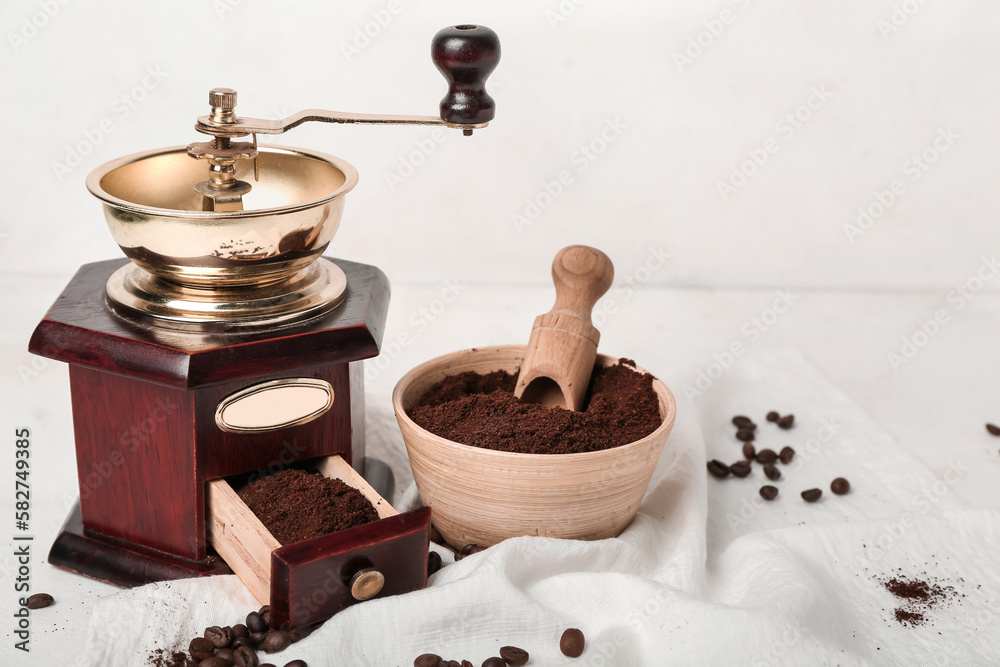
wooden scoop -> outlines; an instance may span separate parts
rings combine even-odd
[[[600,334],[591,321],[591,312],[596,302],[611,286],[614,275],[613,264],[603,252],[589,246],[575,245],[563,248],[555,257],[552,267],[552,275],[556,290],[556,301],[551,311],[536,317],[515,389],[515,396],[525,402],[541,404],[548,407],[557,406],[576,411],[582,409],[596,357]]]

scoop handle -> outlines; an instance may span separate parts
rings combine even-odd
[[[591,316],[594,305],[609,290],[614,278],[614,270],[612,262],[606,254],[595,248],[583,245],[573,245],[561,249],[554,259],[552,266],[552,276],[556,291],[556,301],[550,313],[578,318],[587,325],[592,325]]]

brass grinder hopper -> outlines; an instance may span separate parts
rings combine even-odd
[[[342,269],[320,257],[339,228],[346,194],[356,185],[359,176],[353,166],[339,158],[303,149],[257,145],[257,134],[280,134],[308,121],[357,124],[439,125],[460,129],[468,136],[494,118],[495,103],[485,90],[485,80],[499,62],[500,44],[495,32],[483,26],[461,25],[440,30],[432,41],[432,60],[448,81],[450,90],[440,103],[440,117],[353,114],[310,108],[279,121],[236,116],[237,91],[216,87],[209,94],[210,114],[198,118],[194,129],[212,137],[209,141],[139,153],[104,164],[88,175],[87,188],[101,201],[112,236],[132,262],[113,274],[107,284],[108,305],[120,316],[173,328],[221,331],[288,324],[319,316],[338,306],[346,294],[347,282]]]

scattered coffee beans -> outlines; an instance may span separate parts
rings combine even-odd
[[[258,612],[254,611],[248,614],[245,620],[245,625],[251,634],[264,631],[266,627]]]
[[[788,465],[793,459],[795,454],[795,450],[791,447],[787,446],[782,448],[779,455],[779,458],[782,463]]]
[[[441,657],[435,654],[425,653],[416,658],[413,663],[413,667],[439,667],[442,661]]]
[[[770,485],[766,485],[761,487],[759,492],[762,498],[769,501],[774,499],[778,496],[779,490],[775,487]]]
[[[279,652],[288,647],[291,643],[290,639],[287,633],[279,630],[271,630],[267,635],[261,645],[261,649],[267,653],[274,653]]]
[[[210,641],[215,648],[223,648],[228,646],[232,640],[232,629],[228,627],[213,626],[205,629],[204,634],[204,638]]]
[[[749,427],[753,425],[753,421],[749,418],[745,416],[741,415],[737,415],[732,418],[732,422],[736,427],[741,428]]]
[[[995,436],[1000,436],[1000,426],[995,425],[991,423],[986,423],[986,430],[991,434]]]
[[[782,475],[780,471],[772,462],[768,464],[764,465],[764,472],[767,478],[773,481],[779,480]]]
[[[837,495],[846,495],[850,490],[850,484],[848,480],[839,476],[831,482],[831,491]]]
[[[771,411],[767,413],[766,418],[768,422],[777,422],[780,418],[780,414],[775,411]]]
[[[740,461],[729,466],[730,471],[735,477],[742,478],[749,476],[751,473],[751,465],[746,461]]]
[[[440,554],[434,551],[430,551],[428,555],[428,576],[432,575],[441,569],[442,565],[442,560]]]
[[[579,629],[571,628],[563,632],[560,641],[560,649],[562,653],[568,657],[577,658],[583,653],[585,646],[585,638],[583,633]]]
[[[54,603],[54,599],[51,595],[44,593],[37,593],[28,597],[27,604],[28,609],[33,610],[44,608],[49,606]]]
[[[500,649],[500,657],[511,667],[521,667],[527,663],[529,658],[528,652],[520,648],[512,646],[505,646]]]
[[[749,442],[755,440],[755,431],[752,429],[748,429],[744,428],[737,431],[736,436],[737,439],[744,442]]]
[[[758,463],[765,464],[773,464],[778,458],[778,454],[770,449],[762,449],[757,453],[756,460]]]
[[[801,496],[805,501],[810,503],[818,501],[822,495],[822,490],[817,488],[802,491]]]
[[[750,442],[747,442],[743,445],[742,450],[743,456],[750,461],[754,460],[756,456],[756,450],[754,445]]]
[[[707,463],[707,466],[709,473],[718,478],[722,479],[728,477],[731,472],[729,466],[717,460],[712,460]]]
[[[468,556],[485,551],[487,547],[474,544],[466,544],[455,556],[455,560],[458,561]]]
[[[482,663],[482,667],[507,667],[507,663],[501,658],[497,657],[491,657]]]
[[[781,428],[786,430],[792,428],[794,424],[794,415],[789,414],[785,416],[781,417],[777,420],[777,425]]]
[[[259,667],[259,660],[254,650],[247,646],[242,646],[234,650],[234,663],[235,667]]]

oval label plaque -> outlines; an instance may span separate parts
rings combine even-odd
[[[218,427],[226,432],[245,433],[268,432],[306,423],[319,417],[329,411],[333,404],[334,394],[332,386],[324,380],[313,378],[283,378],[264,382],[242,389],[222,399],[217,408],[215,416]]]

